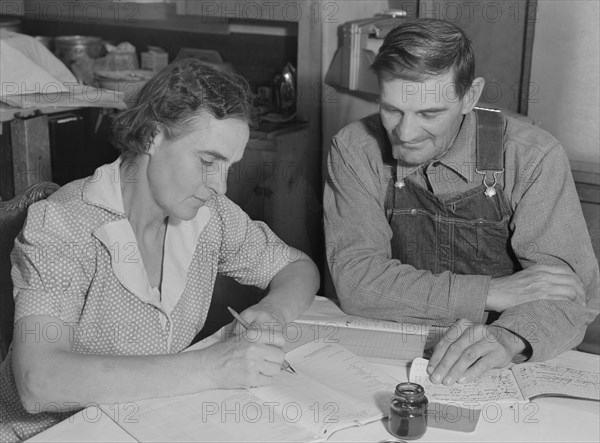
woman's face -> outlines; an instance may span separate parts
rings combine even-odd
[[[247,123],[241,120],[232,118],[219,120],[208,114],[201,114],[192,125],[193,129],[190,133],[174,140],[166,140],[162,132],[157,135],[149,151],[150,157],[147,174],[150,190],[156,203],[167,215],[186,220],[194,218],[198,210],[211,198],[216,195],[225,194],[228,170],[233,163],[240,161],[249,138],[249,128]]]

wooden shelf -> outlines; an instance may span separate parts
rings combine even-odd
[[[310,17],[311,11],[312,3],[307,1],[289,0],[280,0],[276,2],[252,2],[245,0],[221,0],[217,2],[213,1],[193,0],[176,0],[176,10],[178,14],[201,16],[207,18],[234,19],[242,20],[257,21],[299,22],[307,17]]]

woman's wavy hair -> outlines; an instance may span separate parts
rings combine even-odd
[[[252,101],[253,95],[246,80],[240,76],[214,67],[194,58],[183,58],[172,63],[158,73],[139,90],[131,106],[114,117],[112,128],[112,140],[114,147],[127,155],[141,154],[147,151],[155,135],[161,130],[167,140],[171,140],[187,135],[193,128],[192,122],[203,113],[207,113],[220,120],[230,118],[239,119],[252,125],[254,121]]]
[[[419,19],[401,23],[387,34],[371,67],[377,75],[380,81],[384,80],[401,79],[413,82],[421,82],[430,78],[452,72],[454,76],[455,89],[459,97],[463,97],[472,85],[475,74],[475,57],[469,38],[460,28],[446,21],[434,19]]]

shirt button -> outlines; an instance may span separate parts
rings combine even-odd
[[[416,216],[417,214],[417,209],[411,209],[410,211],[410,215],[412,216]]]

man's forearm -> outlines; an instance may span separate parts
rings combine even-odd
[[[376,257],[362,260],[355,259],[348,263],[342,263],[343,256],[338,256],[336,263],[332,263],[332,273],[338,297],[345,311],[354,314],[396,321],[407,321],[449,324],[459,318],[465,318],[477,322],[482,321],[489,282],[489,277],[485,276],[459,275],[448,272],[433,274],[428,271],[417,270],[411,266],[402,264],[397,260]]]

